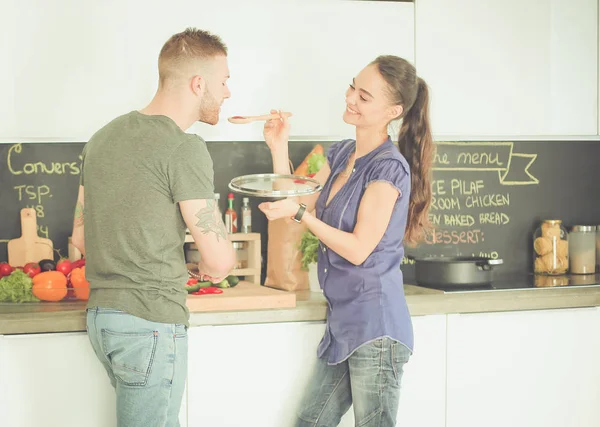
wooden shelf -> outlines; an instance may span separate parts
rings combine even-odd
[[[228,235],[230,241],[235,242],[246,242],[247,258],[247,268],[237,269],[232,270],[231,275],[240,276],[246,280],[260,286],[261,282],[261,237],[260,233],[234,233]],[[71,238],[70,236],[68,245],[69,251],[69,260],[74,261],[81,258],[81,253],[71,244]],[[190,248],[197,249],[192,236],[188,234],[185,237],[185,243],[190,245]]]
[[[246,280],[255,284],[260,285],[261,283],[261,237],[260,233],[234,233],[228,235],[229,241],[236,243],[243,243],[247,254],[247,268],[236,269],[232,270],[231,275],[240,276]],[[197,249],[197,248],[192,236],[188,234],[185,237],[185,243],[188,244],[190,249]]]

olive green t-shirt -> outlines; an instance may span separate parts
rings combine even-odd
[[[184,288],[187,278],[184,253],[185,224],[177,202],[193,199],[214,199],[213,164],[205,142],[198,136],[185,133],[167,116],[150,116],[134,111],[113,120],[95,134],[84,147],[81,182],[84,187],[84,226],[86,257],[86,275],[91,289],[88,307],[103,307],[117,309],[147,320],[164,323],[188,324],[189,313],[186,306],[186,292]]]

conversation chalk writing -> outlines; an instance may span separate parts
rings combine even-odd
[[[33,162],[24,160],[23,151],[23,144],[14,144],[8,151],[6,163],[11,174],[16,175],[48,174],[49,175],[80,175],[80,161],[59,162],[37,161]]]
[[[11,231],[15,238],[20,234],[19,213],[22,208],[31,208],[35,210],[37,223],[37,232],[40,237],[55,239],[53,225],[60,222],[64,215],[65,197],[69,196],[68,200],[74,204],[78,179],[81,169],[81,148],[70,152],[67,157],[51,149],[61,145],[47,144],[41,151],[36,144],[12,144],[2,151],[2,164],[0,164],[0,172],[4,173],[4,179],[8,180],[8,185],[3,186],[3,193],[9,198],[3,198],[3,203],[10,205],[10,219],[16,227]],[[56,190],[59,194],[59,200],[53,202]],[[56,246],[61,247],[67,242],[54,242]],[[66,219],[66,223],[71,224],[71,217]],[[12,188],[12,196],[9,196]]]

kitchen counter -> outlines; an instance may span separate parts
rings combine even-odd
[[[524,277],[517,288],[504,288],[488,290],[449,292],[412,285],[405,285],[405,292],[411,315],[418,316],[437,314],[474,313],[588,307],[600,306],[600,286],[597,280],[593,280],[587,285],[534,288],[529,285],[530,278]],[[85,302],[64,302],[55,303],[0,304],[0,335],[13,334],[64,332],[85,331]],[[297,296],[296,308],[218,312],[190,313],[190,326],[217,325],[232,325],[291,322],[324,321],[326,314],[326,301],[322,294],[308,291],[298,291]]]

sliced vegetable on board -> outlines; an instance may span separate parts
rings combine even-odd
[[[230,275],[226,278],[230,286],[231,287],[235,287],[238,283],[239,285],[240,280],[237,276],[231,275]]]
[[[196,291],[191,293],[193,295],[197,295],[218,294],[222,294],[223,290],[213,286],[209,286],[209,287],[202,288]]]

